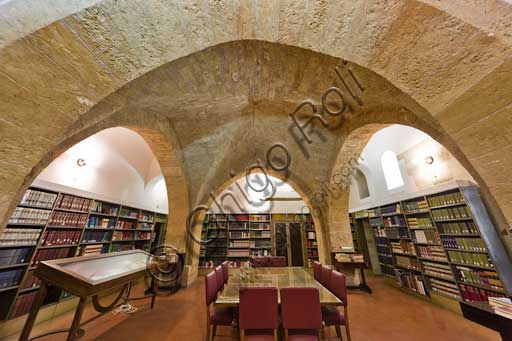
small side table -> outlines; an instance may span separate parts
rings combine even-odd
[[[331,253],[331,261],[334,266],[338,271],[343,272],[343,268],[352,270],[355,272],[356,269],[359,269],[361,276],[361,281],[359,285],[353,286],[347,286],[347,288],[352,289],[360,290],[372,294],[372,290],[367,284],[365,275],[364,271],[366,267],[365,261],[357,261],[349,260],[340,262],[336,258],[336,253]]]

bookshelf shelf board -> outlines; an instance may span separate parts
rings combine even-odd
[[[100,212],[95,212],[91,211],[90,214],[91,215],[96,215],[106,217],[110,217],[117,218],[117,215],[113,214],[109,214]]]
[[[251,237],[251,239],[271,239],[271,237]]]
[[[449,262],[453,265],[457,265],[461,266],[477,268],[481,269],[490,270],[496,271],[496,269],[494,268],[483,266],[472,264],[468,264],[460,263],[452,261]]]
[[[442,246],[441,244],[437,243],[430,243],[426,242],[428,243],[418,242],[414,242],[414,244],[419,245],[435,246]]]
[[[439,209],[453,207],[461,206],[465,206],[466,204],[465,202],[461,202],[459,203],[449,204],[438,206],[430,207],[431,211],[433,209]]]
[[[466,221],[473,221],[473,219],[469,217],[463,217],[465,218],[460,217],[462,218],[443,219],[436,220],[434,219],[435,222],[449,222]]]
[[[27,204],[20,204],[16,206],[28,208],[40,209],[47,210],[52,210],[53,208],[54,207],[42,206],[38,206]]]
[[[139,229],[126,229],[120,228],[116,228],[111,230],[120,231],[136,231]]]
[[[420,210],[422,211],[417,211],[405,212],[405,215],[410,215],[423,214],[427,213],[427,214],[431,211],[427,210]]]
[[[395,279],[396,281],[396,277],[392,275],[385,273],[383,273],[383,275],[392,279]]]
[[[249,222],[254,223],[270,223],[270,220],[264,220],[254,221],[252,220]]]
[[[247,250],[250,248],[248,247],[228,247],[228,249],[243,250]]]
[[[396,213],[392,213],[382,214],[382,217],[388,217],[392,216],[403,215],[403,213],[394,212]]]
[[[430,288],[430,291],[435,294],[438,295],[451,299],[459,300],[460,301],[462,300],[460,296],[449,294],[442,291],[437,291],[436,289],[432,288]]]
[[[456,233],[439,233],[440,236],[450,236],[467,237],[476,237],[480,238],[481,236],[478,234],[474,234]]]
[[[84,214],[88,214],[88,212],[87,211],[75,210],[62,208],[56,207],[53,209],[56,211],[68,212],[73,213]]]
[[[87,245],[102,244],[108,244],[111,242],[109,241],[100,241],[96,242],[83,242],[78,245]]]
[[[318,247],[308,247],[310,246],[306,247],[309,249],[318,249]]]
[[[394,265],[393,264],[379,263],[380,265],[388,267],[393,268]]]
[[[42,227],[46,226],[46,223],[34,224],[36,223],[8,223],[7,226],[15,226],[32,227]]]
[[[430,274],[432,273],[425,272],[425,274],[427,277],[431,277],[437,279],[443,280],[445,281],[449,281],[455,283],[455,279],[450,277],[446,277],[438,275]]]
[[[421,274],[421,270],[420,269],[406,266],[406,265],[397,264],[394,266],[407,270],[411,271],[420,272]]]
[[[53,245],[39,246],[38,249],[48,249],[57,248],[76,247],[79,245],[77,244],[68,244],[66,245]]]
[[[141,219],[137,220],[140,222],[147,223],[154,223],[154,221],[152,220],[139,220]]]
[[[37,290],[41,287],[40,286],[37,286],[33,287],[22,289],[19,291],[19,294],[24,294],[31,291]]]
[[[6,265],[0,265],[0,270],[10,269],[13,268],[26,266],[30,263],[26,262],[25,263],[21,263]]]
[[[146,239],[135,239],[136,243],[138,241],[149,241],[152,239],[148,238]]]
[[[227,258],[248,258],[251,256],[246,255],[248,256],[240,256],[228,255]],[[217,257],[211,257],[214,258],[225,258],[225,256],[219,256]]]
[[[396,255],[398,255],[410,257],[415,257],[418,255],[405,253],[397,252],[393,251],[392,253]]]
[[[19,285],[15,285],[17,286],[13,286],[4,288],[0,288],[0,292],[3,292],[13,290],[19,288]]]
[[[208,228],[208,230],[227,230],[227,228],[213,227],[212,228]]]
[[[436,262],[444,263],[448,263],[448,260],[446,259],[440,259],[424,257],[417,257],[421,260],[431,261]]]
[[[253,231],[270,231],[270,229],[261,229],[251,228],[248,230]]]
[[[475,253],[484,254],[488,254],[488,252],[486,251],[467,250],[463,249],[447,248],[445,246],[445,250],[450,251],[457,251],[469,253]]]
[[[401,237],[387,237],[388,239],[393,240],[398,240],[402,239],[407,240],[411,240],[411,238],[409,237],[405,237],[399,236]]]
[[[267,247],[252,247],[249,249],[256,249],[267,250],[272,248],[269,246]]]
[[[308,256],[309,259],[319,259],[319,257],[317,256]]]
[[[416,230],[431,229],[437,229],[433,226],[419,226],[417,227],[409,227],[410,230]]]
[[[249,231],[249,229],[247,228],[243,229],[245,228],[231,228],[230,226],[229,230],[232,231]]]
[[[387,257],[392,257],[392,255],[387,254],[377,253],[378,256]]]
[[[136,217],[125,216],[119,215],[118,218],[122,219],[137,220],[139,219]]]
[[[34,243],[33,244],[15,245],[0,245],[0,249],[6,249],[19,248],[30,247],[34,247],[38,245]]]
[[[502,294],[506,294],[504,290],[497,289],[476,284],[471,283],[467,283],[462,281],[457,280],[457,283],[460,284],[474,287],[479,288],[485,290],[491,291]]]
[[[250,240],[250,238],[231,238],[231,237],[228,239],[235,240]]]
[[[131,242],[134,240],[132,239],[127,239],[125,240],[112,240],[112,243],[127,242]]]
[[[68,226],[47,226],[47,229],[61,229],[70,230],[68,229],[77,230],[81,230],[85,227]],[[86,229],[88,229],[87,226]]]

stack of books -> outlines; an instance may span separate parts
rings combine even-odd
[[[507,318],[512,319],[512,302],[510,298],[500,297],[490,297],[489,296],[488,301],[490,305],[493,309],[495,313],[502,316]]]

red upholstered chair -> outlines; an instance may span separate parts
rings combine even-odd
[[[269,266],[272,267],[285,267],[287,266],[287,262],[286,257],[282,256],[272,256],[274,257],[269,257]]]
[[[314,262],[313,263],[313,272],[315,280],[318,280],[316,281],[320,282],[322,264],[316,261]]]
[[[217,290],[218,292],[222,291],[224,284],[224,276],[222,266],[218,265],[215,269],[217,283]]]
[[[229,263],[226,261],[225,261],[221,264],[223,271],[223,279],[224,285],[228,283],[229,279]]]
[[[251,260],[251,265],[254,267],[264,267],[268,266],[268,257],[252,257]]]
[[[283,327],[285,331],[285,340],[290,341],[314,341],[319,340],[319,333],[322,327],[322,317],[319,293],[318,289],[314,288],[284,288],[280,290],[281,306],[281,311]]]
[[[324,322],[327,327],[334,326],[336,330],[337,336],[342,340],[341,328],[340,326],[344,325],[346,330],[347,338],[350,341],[351,339],[349,328],[348,317],[348,309],[347,296],[346,279],[345,275],[337,271],[332,271],[330,281],[330,291],[339,299],[343,302],[344,310],[343,312],[339,311],[336,307],[322,307],[322,318]]]
[[[215,337],[216,331],[216,327],[219,325],[228,326],[232,326],[233,316],[233,310],[229,308],[215,308],[213,304],[218,294],[217,272],[213,271],[205,276],[205,285],[207,320],[207,327],[206,340],[209,341],[210,339],[210,326],[213,326],[212,339]]]
[[[239,309],[239,315],[240,341],[277,341],[277,330],[279,326],[278,295],[277,289],[272,287],[241,287],[239,293],[240,300]]]
[[[324,287],[328,288],[330,285],[330,279],[332,271],[332,269],[324,265],[321,266],[320,282]]]

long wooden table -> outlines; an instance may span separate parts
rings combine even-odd
[[[230,273],[228,285],[224,289],[215,302],[217,306],[226,307],[238,306],[239,302],[239,291],[240,287],[250,286],[283,288],[292,287],[306,287],[317,288],[319,291],[321,304],[325,306],[339,306],[343,303],[327,289],[318,282],[302,267],[288,267],[278,268],[275,267],[271,268],[252,268],[230,269]]]

